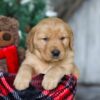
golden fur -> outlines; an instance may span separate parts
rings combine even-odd
[[[26,57],[22,64],[16,77],[14,83],[16,89],[21,90],[25,89],[25,88],[29,87],[29,83],[31,80],[32,76],[34,76],[40,73],[41,73],[45,74],[42,83],[43,88],[49,90],[54,89],[58,84],[58,83],[65,74],[74,74],[77,78],[79,75],[78,70],[75,65],[74,63],[74,59],[73,44],[72,46],[73,40],[73,34],[71,29],[68,24],[67,24],[60,19],[58,18],[47,18],[43,20],[38,24],[34,27],[33,27],[28,36],[27,41],[27,46]],[[60,51],[60,54],[58,58],[53,58],[51,52],[55,49],[56,49]]]

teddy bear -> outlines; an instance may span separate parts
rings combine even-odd
[[[18,36],[19,25],[18,21],[16,19],[4,16],[0,16],[0,70],[14,73],[18,71],[19,63],[18,51],[19,35]]]

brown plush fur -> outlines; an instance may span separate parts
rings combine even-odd
[[[73,42],[73,34],[71,29],[68,24],[67,24],[60,19],[56,18],[48,18],[41,21],[41,22],[34,27],[33,27],[28,36],[27,41],[27,46],[26,57],[22,64],[16,77],[14,83],[16,89],[21,90],[25,89],[25,88],[29,87],[29,83],[31,80],[32,76],[34,76],[40,73],[41,73],[45,74],[42,84],[43,88],[49,90],[56,88],[56,87],[58,84],[58,83],[65,74],[72,74],[76,75],[77,79],[79,76],[78,70],[76,67],[74,63],[74,59]],[[52,57],[52,53],[51,52],[55,49],[56,49],[60,51],[60,53],[59,57],[55,58]]]
[[[13,40],[14,40],[16,41],[12,41],[12,45],[13,44],[18,45],[19,38],[18,40],[19,36],[18,38],[18,32],[19,24],[17,20],[16,19],[4,16],[0,16],[0,33],[1,31],[0,36],[1,38],[1,33],[7,32],[8,33],[12,35],[13,36]],[[10,45],[11,43],[10,44],[8,40],[7,42],[9,43],[7,43],[3,40],[0,39],[0,47],[4,47]]]
[[[19,26],[18,28],[19,25],[17,20],[16,19],[4,16],[0,16],[0,49],[5,48],[5,47],[13,44],[14,45],[18,46],[19,37],[18,34],[18,30]],[[4,59],[0,59],[0,72],[2,70],[3,71],[7,71],[7,67],[6,60]],[[11,37],[12,38],[8,41],[5,41],[3,38],[3,37],[5,34],[9,34]]]

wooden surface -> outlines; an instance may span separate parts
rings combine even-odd
[[[76,98],[75,100],[100,100],[100,86],[85,86],[79,85],[77,89]]]
[[[100,84],[100,0],[85,0],[83,4],[70,19],[69,23],[73,29],[74,33],[75,55],[75,61],[80,70],[81,75],[80,78],[80,82],[90,83],[94,83]]]

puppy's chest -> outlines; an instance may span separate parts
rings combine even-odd
[[[54,63],[55,64],[51,63],[47,64],[49,63],[45,63],[39,60],[37,60],[37,63],[35,60],[35,66],[34,67],[37,74],[41,74],[39,73],[46,74],[51,68],[55,67],[59,67],[63,66],[63,67],[67,65],[67,64],[63,62],[61,63],[56,63],[58,64]]]
[[[48,70],[49,70],[53,67],[52,66],[51,64],[46,64],[42,62],[39,62],[35,64],[35,70],[37,74],[43,73],[41,74],[46,74]]]

